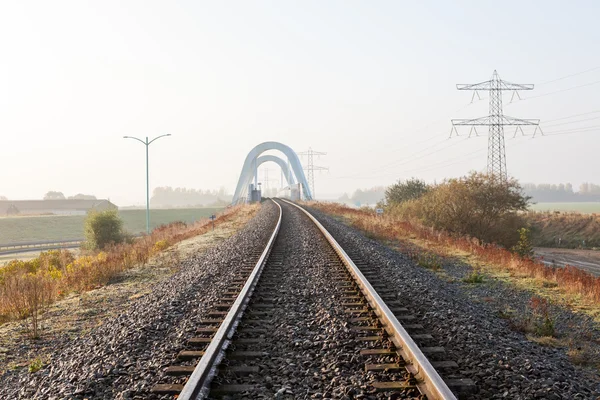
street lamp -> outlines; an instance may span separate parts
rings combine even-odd
[[[171,134],[165,134],[157,137],[149,141],[147,136],[145,139],[145,141],[135,137],[127,136],[123,136],[123,138],[127,138],[136,140],[142,143],[146,146],[146,228],[147,234],[150,234],[150,223],[149,200],[149,171],[148,152],[148,148],[151,143],[162,137],[171,136]]]

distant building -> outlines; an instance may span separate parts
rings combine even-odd
[[[65,199],[63,200],[0,200],[0,215],[84,215],[91,211],[117,210],[119,208],[108,200],[97,199],[99,200],[87,200]]]

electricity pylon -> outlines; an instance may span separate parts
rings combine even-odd
[[[307,170],[308,176],[307,178],[312,196],[313,200],[317,197],[315,195],[314,174],[315,170],[321,171],[325,170],[327,171],[330,169],[326,167],[315,166],[313,162],[314,155],[320,156],[321,155],[325,155],[328,153],[322,152],[318,152],[313,150],[309,147],[308,151],[297,153],[298,155],[302,156],[306,155],[308,159],[307,166],[304,170]]]
[[[491,175],[499,178],[504,181],[507,181],[508,177],[506,165],[506,160],[504,138],[504,126],[508,125],[512,126],[516,126],[515,135],[520,131],[523,136],[524,134],[522,126],[526,125],[535,126],[534,136],[539,128],[539,119],[523,119],[515,118],[503,115],[502,102],[502,91],[513,91],[511,102],[516,95],[520,100],[519,90],[533,90],[534,84],[517,84],[505,81],[500,79],[498,73],[494,70],[491,80],[475,84],[457,84],[457,90],[474,90],[472,101],[477,96],[479,97],[478,91],[483,90],[489,91],[489,115],[484,117],[473,119],[452,119],[452,132],[458,133],[455,126],[471,126],[469,137],[474,131],[477,136],[476,126],[489,126],[488,147],[487,172]]]

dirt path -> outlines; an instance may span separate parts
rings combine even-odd
[[[133,300],[150,292],[154,284],[172,275],[177,269],[180,262],[194,255],[201,254],[211,247],[220,243],[240,230],[258,211],[258,206],[248,206],[238,211],[234,218],[216,225],[214,230],[178,243],[152,259],[145,265],[125,271],[107,285],[81,294],[70,294],[64,299],[52,305],[44,317],[42,323],[41,339],[33,341],[27,336],[24,321],[7,323],[0,325],[0,375],[9,369],[26,368],[45,362],[47,354],[56,340],[62,340],[84,335],[92,328],[101,324],[108,318],[116,316]]]

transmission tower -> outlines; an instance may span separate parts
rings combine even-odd
[[[499,178],[505,182],[508,178],[506,164],[504,137],[504,125],[516,126],[515,135],[520,131],[523,136],[524,134],[522,126],[526,125],[535,126],[534,136],[539,128],[539,119],[519,119],[503,115],[502,102],[502,91],[513,91],[511,102],[516,95],[520,100],[519,90],[533,90],[534,84],[517,84],[501,80],[495,69],[494,71],[491,80],[475,84],[457,84],[457,90],[474,90],[472,102],[476,94],[479,98],[479,91],[489,91],[489,115],[484,117],[473,119],[452,119],[453,126],[451,133],[454,132],[458,135],[457,126],[471,126],[469,137],[474,131],[477,136],[476,126],[489,126],[488,147],[487,173]]]
[[[328,153],[315,151],[309,147],[308,151],[297,153],[298,155],[303,156],[307,156],[307,160],[308,159],[306,168],[303,168],[307,171],[308,175],[307,179],[309,184],[310,189],[313,199],[315,199],[314,170],[323,171],[327,171],[330,169],[326,167],[316,166],[314,164],[314,156],[316,155],[318,156],[325,155]]]

